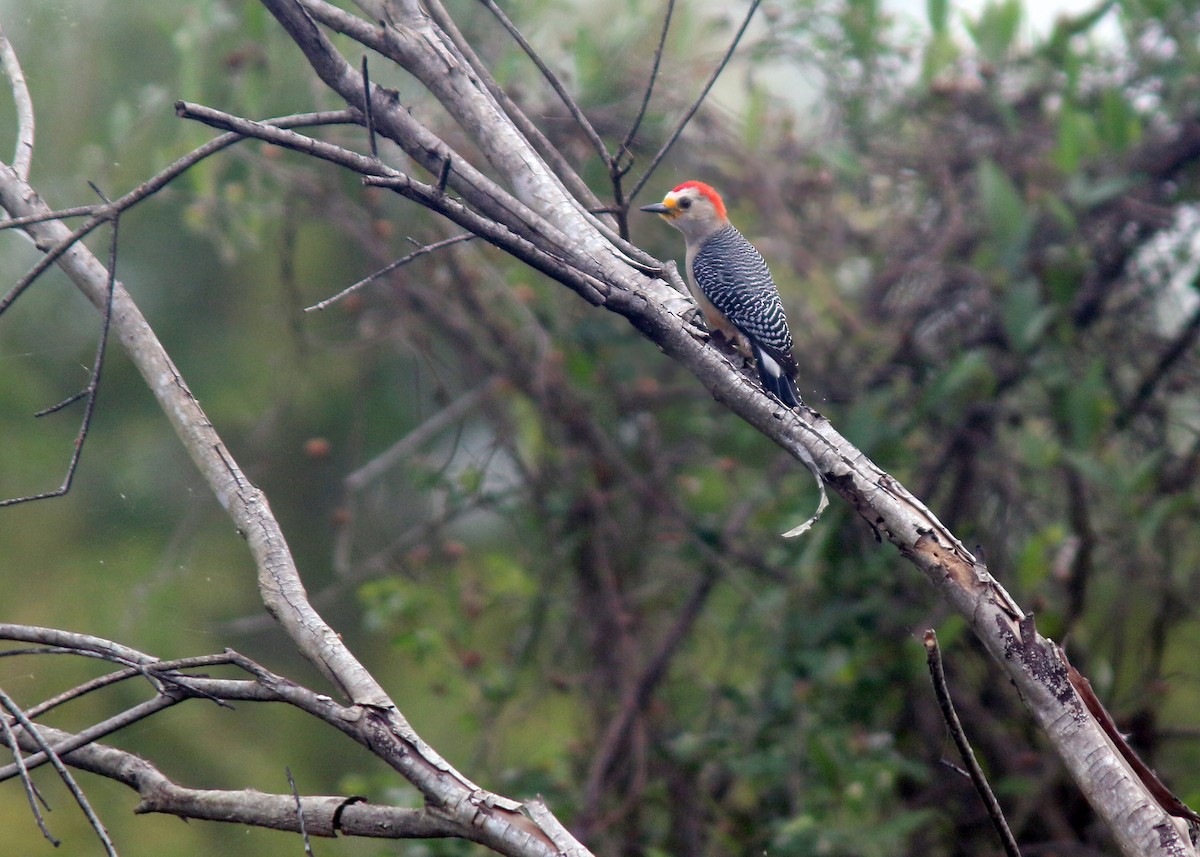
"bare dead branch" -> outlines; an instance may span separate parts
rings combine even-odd
[[[139,676],[145,676],[155,681],[175,681],[170,674],[177,670],[205,666],[235,663],[242,667],[235,652],[222,654],[149,663],[149,656],[144,656],[147,661],[91,680],[27,709],[27,716],[36,718],[61,705],[100,689]],[[0,652],[0,656],[12,656],[17,654],[62,653],[97,655],[97,653],[78,649],[59,648],[37,652],[14,650]],[[218,702],[223,702],[209,694],[204,695]],[[104,659],[112,660],[111,655]]]
[[[40,215],[18,218],[0,219],[0,230],[22,227],[29,224],[43,222],[48,220],[65,219],[74,217],[94,215],[103,209],[104,205],[87,205],[63,209]]]
[[[630,201],[636,198],[663,159],[676,142],[699,108],[732,57],[761,1],[762,0],[752,0],[750,7],[724,56],[713,72],[697,98],[681,118],[679,122],[652,160],[628,196]]]
[[[453,154],[458,165],[450,184],[470,205],[498,222],[523,224],[522,237],[535,242],[540,231],[547,230],[551,234],[561,235],[556,228],[473,166],[443,140],[422,124],[401,104],[396,94],[375,85],[371,89],[377,130],[393,140],[431,175],[437,176],[447,154]],[[318,76],[340,96],[360,111],[363,90],[361,78],[317,27],[315,20],[333,19],[337,21],[341,32],[393,59],[402,56],[400,36],[420,38],[416,33],[402,33],[394,28],[385,31],[320,0],[263,0],[264,4],[297,44]],[[445,56],[440,58],[439,74],[446,75]]]
[[[352,105],[361,92],[346,76],[358,77],[312,24],[313,19],[390,58],[418,76],[449,108],[463,108],[455,118],[472,135],[485,128],[504,139],[484,149],[521,192],[522,203],[458,155],[455,188],[470,205],[535,244],[544,236],[560,242],[560,251],[611,255],[615,245],[626,261],[646,267],[658,264],[641,249],[629,244],[612,230],[610,225],[587,211],[600,206],[586,186],[578,197],[564,195],[560,182],[575,190],[582,183],[569,167],[542,170],[540,161],[515,156],[530,149],[530,136],[517,128],[528,128],[531,123],[512,118],[501,110],[501,103],[511,105],[511,100],[497,96],[482,103],[473,77],[465,76],[465,69],[483,75],[477,56],[473,62],[454,48],[458,42],[431,27],[422,11],[411,28],[382,29],[322,0],[263,0],[301,47],[317,74]],[[374,96],[377,115],[385,115],[389,127],[385,132],[432,175],[441,167],[441,155],[450,150],[446,144],[399,106],[394,94],[376,87]],[[535,199],[540,203],[559,198],[590,226],[584,231],[561,215],[553,223],[528,207]],[[486,86],[489,97],[498,87],[493,84]],[[512,116],[519,116],[519,110],[512,106]],[[437,20],[449,20],[442,11]],[[447,62],[454,72],[447,75]]]
[[[540,828],[549,834],[558,854],[568,857],[589,857],[590,852],[580,846],[578,842],[550,811],[542,799],[539,797],[528,802],[526,806],[530,816]]]
[[[609,288],[606,284],[573,266],[568,261],[545,252],[499,223],[480,216],[458,203],[437,192],[436,188],[416,181],[405,175],[383,177],[368,175],[363,177],[365,184],[389,188],[406,197],[436,211],[461,226],[470,230],[480,237],[525,262],[535,269],[568,286],[593,305],[603,304]]]
[[[814,462],[824,477],[877,532],[911,560],[969,622],[991,655],[1013,680],[1037,721],[1062,754],[1073,775],[1130,854],[1152,840],[1160,851],[1193,852],[1119,757],[1109,751],[1107,738],[1088,717],[1047,642],[986,568],[920,501],[851,445],[822,416],[805,408],[788,414],[711,347],[699,343],[681,318],[679,296],[660,282],[648,280],[610,248],[607,237],[566,198],[558,178],[534,160],[525,142],[509,123],[491,134],[502,114],[440,31],[421,15],[416,0],[394,3],[395,27],[362,26],[440,99],[489,159],[514,196],[459,160],[450,182],[467,202],[463,206],[406,175],[372,175],[372,179],[458,221],[469,220],[495,243],[540,270],[557,271],[559,282],[587,284],[593,291],[578,290],[626,318],[668,354],[687,366],[716,398],[796,458]],[[161,352],[135,306],[117,283],[122,336],[196,462],[239,529],[245,532],[258,567],[264,603],[277,614],[299,646],[356,704],[356,737],[418,786],[431,802],[462,824],[479,822],[472,835],[507,853],[545,854],[566,850],[546,828],[521,815],[521,805],[475,787],[420,741],[372,679],[311,609],[282,534],[261,493],[247,480],[207,423],[178,373]],[[331,47],[304,11],[319,1],[264,0],[329,85],[351,104],[364,97],[362,79]],[[433,176],[449,151],[442,141],[410,118],[392,94],[375,87],[369,91],[384,128]],[[7,167],[0,174],[0,200],[17,218],[45,213],[21,194],[28,186]],[[102,279],[66,256],[61,263],[95,304],[103,305]],[[28,226],[29,234],[61,241],[66,228],[56,221],[46,229]],[[1113,822],[1129,818],[1137,822],[1124,828]]]
[[[130,667],[98,677],[57,695],[28,709],[27,713],[29,717],[36,718],[55,708],[93,692],[142,674],[141,670],[135,667]],[[59,652],[69,652],[65,648]]]
[[[177,102],[176,109],[180,117],[196,119],[212,126],[232,130],[328,161],[360,173],[367,184],[388,188],[435,211],[556,280],[570,287],[594,305],[602,303],[609,287],[561,259],[554,257],[500,223],[477,213],[437,190],[377,161],[343,148],[307,137],[288,130],[266,125],[199,105]],[[554,238],[531,231],[543,244]],[[572,255],[570,245],[560,248]]]
[[[12,166],[22,179],[27,180],[31,166],[35,139],[35,117],[33,104],[24,75],[15,50],[0,26],[0,63],[9,79],[11,91],[17,116],[17,134]]]
[[[73,735],[71,739],[63,744],[52,747],[44,744],[42,751],[25,758],[26,768],[33,769],[47,763],[51,763],[57,768],[56,760],[75,749],[103,738],[150,716],[183,700],[187,696],[159,694],[153,698],[106,719]],[[20,772],[15,764],[0,767],[0,782],[11,778]],[[38,727],[21,723],[28,728],[36,729]]]
[[[335,633],[307,606],[287,544],[261,493],[243,476],[158,341],[124,288],[117,282],[114,297],[113,324],[119,327],[120,340],[156,395],[188,451],[248,542],[260,570],[259,580],[264,601],[296,640],[299,648],[347,695],[361,701],[377,700],[388,706],[386,694],[347,650]],[[96,305],[103,308],[107,300],[106,287],[109,277],[103,266],[84,248],[76,245],[71,253],[60,256],[64,271]],[[45,214],[49,208],[8,166],[0,166],[0,204],[16,217]],[[28,225],[25,229],[43,246],[69,247],[72,235],[58,220]]]
[[[153,663],[155,659],[136,650],[99,637],[52,628],[6,623],[0,623],[0,639],[45,645],[61,650],[100,657],[115,663],[140,666]],[[10,652],[0,652],[0,656],[14,654]]]
[[[192,789],[175,784],[150,762],[135,755],[100,743],[92,743],[66,754],[64,761],[73,767],[122,783],[140,794],[141,801],[134,811],[139,814],[160,813],[193,819],[246,825],[299,833],[295,796],[266,794],[253,790]],[[312,836],[333,837],[339,835],[392,839],[469,838],[453,821],[434,811],[368,804],[358,797],[328,796],[300,796],[307,830]],[[41,725],[40,730],[46,739],[57,744],[67,744],[73,733]],[[22,732],[21,743],[27,749],[34,749],[33,739]]]

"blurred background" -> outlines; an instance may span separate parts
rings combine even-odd
[[[1007,683],[925,581],[840,501],[804,539],[777,538],[812,512],[817,491],[797,464],[711,400],[698,383],[626,324],[474,241],[431,254],[318,313],[305,309],[454,227],[330,167],[248,141],[204,162],[122,218],[118,271],[240,464],[271,498],[316,605],[387,688],[421,735],[476,783],[517,798],[540,794],[597,854],[974,855],[1000,852],[971,784],[939,760],[958,762],[929,687],[920,634],[936,627],[963,723],[1023,845],[1112,850]],[[1127,0],[1028,10],[1019,2],[887,4],[873,0],[785,0],[764,3],[726,76],[637,201],[648,205],[683,179],[705,179],[724,193],[733,219],[769,259],[796,333],[801,393],[858,446],[928,504],[1071,655],[1142,754],[1186,802],[1200,806],[1198,461],[1200,3]],[[312,688],[329,690],[262,612],[250,558],[128,360],[112,347],[76,483],[67,497],[0,510],[0,619],[100,635],[166,659],[236,649]],[[24,65],[39,121],[32,181],[53,208],[93,203],[89,180],[115,198],[213,136],[172,112],[178,98],[257,118],[338,107],[264,9],[250,2],[0,0],[0,22]],[[112,737],[186,786],[287,792],[286,765],[303,793],[344,793],[415,806],[417,793],[347,740],[284,708],[188,702]],[[31,417],[86,384],[101,320],[63,276],[49,272],[0,319],[0,497],[56,488],[68,463],[81,411]],[[611,147],[624,138],[641,102],[666,4],[516,0],[504,8],[567,84]],[[651,107],[632,145],[637,177],[721,57],[746,8],[677,3]],[[123,786],[80,775],[123,855],[298,854],[294,835],[131,814],[137,798]],[[482,5],[456,0],[449,11],[507,89],[605,200],[611,191],[600,161],[534,69]],[[0,659],[0,687],[28,706],[103,671],[65,657]],[[48,854],[16,780],[0,785],[0,820],[9,854]],[[61,854],[101,851],[54,776],[40,772]],[[148,695],[130,682],[67,706],[47,722],[77,730]],[[471,147],[411,79],[375,58],[370,71],[456,146]],[[465,854],[476,845],[317,840],[317,854]],[[7,291],[39,257],[22,235],[0,232],[0,277]],[[683,242],[654,218],[632,215],[632,239],[661,258],[680,258]],[[8,86],[0,87],[0,153],[10,158],[16,128]],[[361,128],[313,132],[365,151]],[[109,235],[97,230],[87,243],[104,259]],[[405,156],[385,143],[381,156],[408,170]]]

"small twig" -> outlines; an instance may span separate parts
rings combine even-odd
[[[104,205],[86,205],[53,211],[42,215],[38,215],[7,219],[0,219],[0,230],[12,229],[43,222],[81,216],[93,216],[104,209]]]
[[[659,71],[665,43],[673,13],[675,0],[669,0],[653,62],[651,71],[638,113],[630,128],[609,164],[609,174],[613,193],[614,211],[617,221],[618,233],[622,239],[629,240],[628,220],[631,197],[627,201],[622,183],[624,178],[634,165],[634,159],[630,147],[645,116]]]
[[[667,7],[650,74],[639,110],[626,136],[619,146],[613,160],[615,165],[628,152],[644,119],[659,72],[662,58],[676,0],[668,0]],[[632,166],[632,158],[621,172],[622,177]]]
[[[372,158],[378,158],[378,149],[374,118],[370,81],[368,70],[368,57],[364,54],[361,60],[361,72],[363,83],[363,110],[368,137],[370,154]]]
[[[1020,857],[1020,852],[1000,806],[978,763],[955,710],[945,678],[940,650],[934,630],[930,629],[924,633],[924,644],[927,654],[927,662],[936,696],[948,728],[973,783],[983,802],[1008,857]]]
[[[309,835],[306,827],[304,811],[302,803],[294,777],[289,766],[285,766],[285,770],[290,789],[295,802],[295,806],[298,824],[304,845],[305,854],[309,857],[313,857],[313,852]]]
[[[17,136],[12,167],[23,182],[28,180],[33,155],[35,130],[34,111],[33,104],[24,75],[15,51],[0,26],[0,62],[10,81],[10,85],[17,116]]]
[[[142,673],[137,667],[130,667],[101,676],[95,678],[40,703],[28,709],[28,715],[32,718],[40,717],[47,712],[72,700],[108,686],[137,676]]]
[[[148,657],[124,669],[95,678],[29,708],[26,713],[32,718],[41,716],[52,709],[97,690],[139,676],[145,677],[157,692],[162,692],[161,684],[170,684],[179,687],[188,695],[208,699],[224,707],[233,708],[228,703],[171,673],[181,669],[218,664],[240,663],[229,653],[176,660],[147,662]],[[72,648],[57,647],[32,650],[7,650],[1,654],[5,656],[21,654],[68,654],[97,658],[122,664],[128,661],[112,654]]]
[[[41,756],[44,761],[48,759],[78,804],[104,846],[106,853],[114,857],[118,857],[117,852],[102,823],[87,800],[86,796],[66,767],[56,751],[49,744],[41,734],[35,724],[28,718],[8,695],[0,690],[0,703],[42,749],[42,753],[31,756],[29,762]]]
[[[53,491],[21,497],[0,500],[0,507],[63,496],[70,490],[92,422],[111,327],[113,298],[116,286],[116,267],[119,237],[119,212],[114,212],[111,218],[112,226],[108,264],[107,298],[103,312],[102,329],[96,350],[89,382],[84,389],[56,405],[39,412],[34,416],[39,417],[51,414],[81,399],[85,399],[84,412],[66,474],[59,488]],[[111,209],[112,203],[94,183],[88,183],[101,198],[107,207]]]
[[[439,173],[436,188],[439,195],[444,194],[451,170],[452,164],[452,155],[447,153],[444,157]]]
[[[454,244],[468,241],[478,237],[472,233],[463,233],[423,246],[366,277],[349,286],[331,297],[305,308],[305,312],[309,312],[323,310],[351,293],[388,274],[422,256]]]
[[[698,110],[718,78],[732,57],[761,1],[753,0],[745,17],[721,61],[713,72],[699,95],[683,116],[667,140],[655,155],[649,165],[628,196],[631,201],[637,196]]]
[[[38,216],[15,218],[0,222],[0,228],[9,228],[42,222],[56,218],[91,213],[91,217],[61,242],[48,251],[30,271],[0,299],[0,316],[4,313],[26,289],[78,241],[113,216],[113,211],[120,213],[156,193],[186,170],[200,161],[245,138],[245,134],[227,133],[215,138],[175,161],[165,169],[109,205],[67,209]],[[357,122],[357,111],[341,110],[286,116],[265,120],[260,124],[281,128],[309,127],[314,125],[353,124]]]
[[[606,165],[611,165],[613,159],[602,139],[563,84],[507,16],[493,0],[479,0],[492,13],[518,44],[536,66],[567,108],[571,115]]]
[[[15,763],[19,767],[20,776],[30,808],[43,835],[54,847],[58,847],[62,842],[51,834],[45,822],[39,803],[49,809],[49,805],[33,783],[24,762],[23,752],[11,727],[7,717],[0,717],[0,728],[3,732],[5,742],[10,748],[13,754]]]
[[[161,674],[156,674],[155,665],[142,667],[140,672],[151,684],[158,693],[167,694],[163,686],[168,684],[179,689],[186,695],[206,699],[221,707],[228,709],[235,708],[231,704],[217,695],[209,692],[191,682],[185,681],[185,677],[167,670],[162,671]]]
[[[970,775],[968,771],[947,759],[941,758],[938,763],[964,778],[969,779]]]

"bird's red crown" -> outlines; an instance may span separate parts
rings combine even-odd
[[[727,219],[727,214],[725,205],[719,194],[709,185],[705,183],[697,181],[688,181],[679,185],[673,189],[672,193],[677,193],[682,190],[689,188],[694,188],[712,203],[717,214],[722,219]]]

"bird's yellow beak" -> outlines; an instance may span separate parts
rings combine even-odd
[[[669,195],[663,202],[641,207],[640,211],[657,214],[668,219],[672,218],[679,213],[675,200]]]

